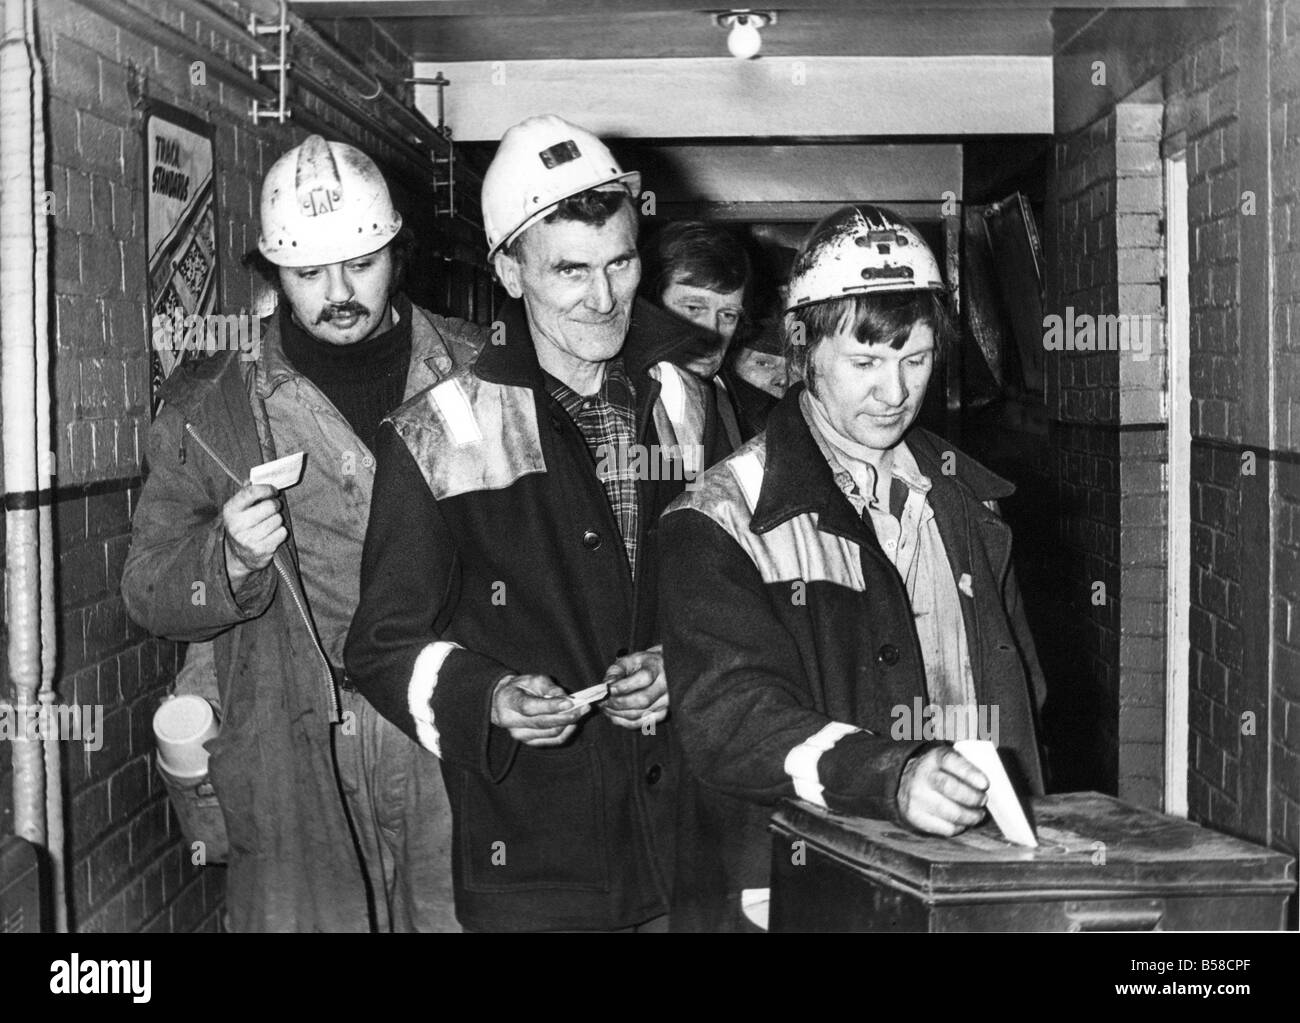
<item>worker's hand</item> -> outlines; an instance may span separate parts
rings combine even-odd
[[[945,746],[933,748],[909,760],[903,770],[897,797],[901,815],[906,822],[919,830],[932,834],[951,837],[980,822],[984,818],[989,781],[983,773],[953,749]]]
[[[570,738],[578,722],[589,710],[589,705],[575,707],[561,688],[547,676],[531,674],[506,676],[498,683],[493,696],[491,720],[493,724],[506,729],[513,738],[526,745],[537,747],[560,746]]]
[[[613,724],[628,729],[636,729],[648,722],[653,723],[664,720],[668,712],[668,693],[661,646],[656,646],[647,650],[635,652],[618,658],[606,672],[604,678],[610,682],[610,695],[598,705]]]
[[[288,535],[280,510],[280,501],[276,488],[265,484],[247,484],[226,502],[222,510],[225,562],[232,590],[237,591],[242,583],[249,575],[266,567],[271,561],[277,548],[286,540]]]

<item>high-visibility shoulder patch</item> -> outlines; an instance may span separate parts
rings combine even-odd
[[[749,450],[737,455],[726,464],[735,477],[740,487],[751,515],[757,506],[763,482],[763,464],[755,450]]]
[[[658,377],[661,388],[660,397],[670,418],[674,424],[682,423],[686,417],[687,398],[685,384],[681,375],[682,371],[672,363],[662,362],[652,367],[651,372]]]
[[[429,398],[436,406],[446,426],[451,441],[458,446],[482,442],[482,437],[461,381],[453,378],[434,386],[430,392]]]
[[[860,545],[848,539],[818,529],[818,515],[814,512],[801,513],[758,535],[749,528],[762,488],[766,460],[765,435],[759,435],[703,474],[694,489],[677,498],[665,514],[673,514],[690,508],[703,514],[728,533],[754,564],[765,584],[829,582],[860,592],[865,588]]]
[[[389,417],[419,467],[435,499],[442,499],[473,492],[506,488],[526,474],[546,472],[537,426],[535,397],[530,389],[492,383],[476,377],[469,369],[462,369],[408,401]]]

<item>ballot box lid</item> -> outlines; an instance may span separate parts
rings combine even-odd
[[[1007,842],[991,819],[953,839],[920,834],[893,822],[842,816],[801,800],[782,803],[772,820],[772,829],[784,839],[808,841],[809,851],[827,855],[854,869],[924,894],[1043,890],[1093,891],[1213,891],[1223,895],[1234,889],[1257,894],[1294,890],[1295,862],[1289,856],[1161,813],[1132,806],[1105,794],[1086,792],[1036,797],[1025,807],[1041,846],[1035,850]]]

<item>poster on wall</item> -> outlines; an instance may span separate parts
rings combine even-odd
[[[148,291],[150,335],[151,414],[157,414],[159,387],[181,362],[207,352],[206,342],[219,292],[219,260],[216,236],[217,213],[214,180],[214,153],[212,127],[186,111],[151,101],[144,111],[144,133]]]

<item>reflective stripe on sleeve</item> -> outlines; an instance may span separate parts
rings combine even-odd
[[[427,645],[418,656],[414,664],[408,688],[408,709],[415,722],[417,737],[421,746],[440,757],[440,736],[436,726],[431,706],[432,696],[437,685],[441,669],[446,659],[453,650],[462,648],[456,642],[438,641]]]
[[[785,759],[784,770],[793,782],[798,797],[826,809],[827,805],[823,797],[823,786],[820,781],[817,767],[820,757],[846,735],[863,730],[854,726],[839,722],[831,722],[811,737],[792,749]]]

